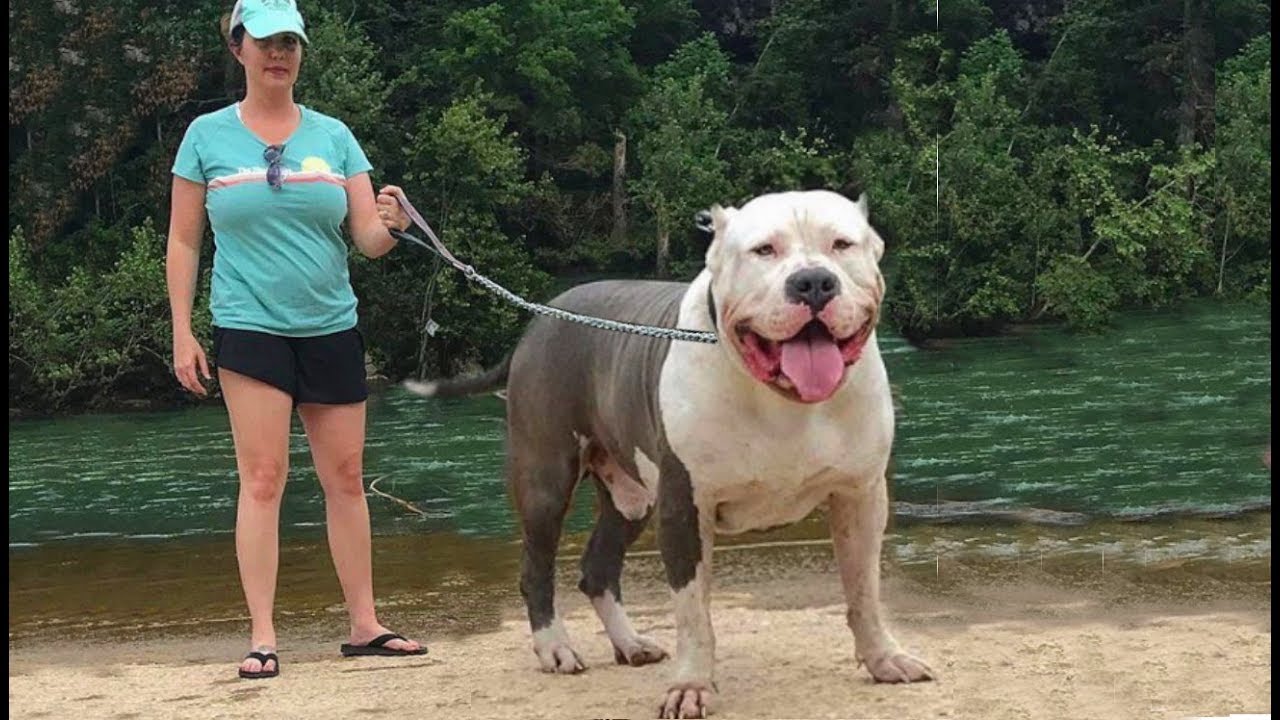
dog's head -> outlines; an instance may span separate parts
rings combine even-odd
[[[884,295],[884,281],[878,265],[884,248],[882,239],[870,225],[865,194],[856,203],[831,191],[811,191],[763,195],[738,208],[711,208],[714,236],[706,257],[722,346],[749,375],[790,399],[809,404],[830,398],[843,384],[847,368],[856,362],[874,330]]]

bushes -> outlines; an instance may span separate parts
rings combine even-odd
[[[9,374],[10,404],[50,412],[79,407],[101,407],[136,398],[177,398],[177,385],[168,369],[171,363],[171,326],[165,279],[165,241],[149,222],[129,232],[129,244],[112,267],[101,275],[83,266],[76,267],[60,285],[37,283],[23,230],[19,227],[9,237]],[[198,302],[193,319],[198,336],[208,338],[209,311]]]
[[[908,336],[985,332],[1023,319],[1058,318],[1079,329],[1098,329],[1122,306],[1163,306],[1195,293],[1270,293],[1270,210],[1269,37],[1251,44],[1227,66],[1219,116],[1219,146],[1211,150],[1192,144],[1172,149],[1160,140],[1139,147],[1095,127],[1084,129],[1039,125],[1021,110],[1024,71],[1017,53],[1002,32],[974,44],[961,56],[955,78],[939,80],[950,65],[932,37],[909,43],[892,82],[904,114],[904,129],[869,134],[853,148],[854,167],[870,189],[873,220],[888,238],[889,318]],[[913,52],[937,61],[922,64]]]

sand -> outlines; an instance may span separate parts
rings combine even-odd
[[[827,560],[810,552],[792,563],[774,556],[766,572],[747,555],[725,564],[713,600],[720,691],[711,707],[715,718],[1178,718],[1271,712],[1270,564],[1226,581],[1219,570],[1182,567],[1108,570],[1103,573],[1047,572],[1041,567],[887,569],[884,596],[886,611],[902,645],[930,661],[940,680],[903,686],[877,685],[855,662],[836,577]],[[613,665],[610,646],[586,601],[566,584],[559,601],[577,648],[590,667],[582,676],[551,676],[538,671],[517,599],[504,603],[503,619],[493,632],[426,635],[431,654],[415,658],[340,658],[340,624],[288,628],[281,641],[282,675],[267,681],[240,681],[233,672],[247,640],[237,628],[215,627],[175,636],[149,634],[76,644],[45,637],[10,642],[10,718],[325,718],[387,716],[424,718],[653,718],[673,663],[634,668]],[[628,565],[629,605],[637,629],[674,650],[673,617],[653,560]],[[392,611],[392,624],[412,625],[411,610]]]

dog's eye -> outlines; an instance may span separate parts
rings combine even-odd
[[[849,240],[844,238],[837,238],[833,244],[833,249],[839,251],[845,250],[853,247],[853,243]]]
[[[770,244],[763,244],[752,249],[751,252],[756,255],[762,257],[770,257],[776,254],[775,248]]]

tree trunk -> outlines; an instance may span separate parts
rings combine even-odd
[[[1220,261],[1216,294],[1220,296],[1223,291],[1225,269],[1225,265],[1227,261],[1227,252],[1230,229],[1231,214],[1229,210],[1226,215],[1224,234],[1222,242]]]
[[[438,326],[428,327],[433,324],[432,312],[436,285],[439,280],[442,258],[437,256],[432,265],[431,276],[424,292],[422,306],[417,327],[419,334],[420,342],[417,360],[416,377],[420,380],[425,380],[427,369],[427,350],[429,342]],[[441,204],[440,223],[439,227],[445,228],[449,227],[450,210],[451,204],[446,196]],[[444,368],[442,363],[439,368]]]
[[[416,376],[420,380],[425,379],[427,367],[427,349],[429,341],[439,327],[432,317],[435,289],[441,267],[441,261],[438,257],[435,262],[431,277],[423,296],[423,303],[418,328],[420,339]]]
[[[1212,69],[1214,41],[1208,26],[1207,0],[1183,0],[1183,40],[1182,44],[1183,78],[1178,115],[1177,143],[1181,146],[1187,146],[1200,141],[1206,148],[1212,144],[1215,87]]]
[[[658,233],[656,259],[656,274],[658,278],[667,278],[669,269],[670,243],[670,232],[663,227],[659,227]]]
[[[627,223],[625,204],[626,192],[626,152],[627,138],[625,134],[620,131],[615,131],[615,138],[612,193],[613,216],[612,239],[615,246],[620,246],[626,241]]]
[[[429,340],[434,334],[436,327],[432,318],[433,300],[436,283],[438,279],[441,259],[437,258],[431,278],[424,293],[418,326],[420,341],[417,359],[416,377],[420,380],[425,379],[427,367],[427,351]]]

